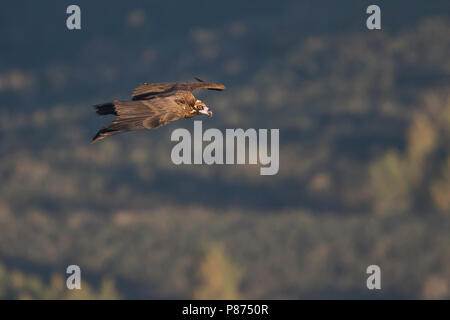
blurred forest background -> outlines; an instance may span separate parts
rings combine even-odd
[[[382,31],[366,30],[366,8],[374,1],[121,1],[18,1],[3,2],[0,18],[0,299],[120,298],[124,299],[205,298],[293,299],[316,298],[450,298],[450,5],[449,1],[381,1]],[[215,116],[202,122],[205,128],[280,128],[280,170],[277,176],[259,176],[259,166],[176,166],[170,161],[171,131],[179,127],[193,129],[193,121],[183,120],[151,132],[126,133],[91,146],[90,141],[98,129],[112,119],[96,117],[91,105],[116,99],[128,99],[133,88],[142,82],[189,81],[195,76],[227,85],[225,93],[203,92],[199,97],[212,107]],[[382,269],[382,290],[375,292],[366,289],[366,266],[377,263]],[[82,271],[82,291],[68,291],[65,286],[67,265],[78,264]],[[66,7],[71,4],[81,5],[82,31],[69,31],[66,27]]]

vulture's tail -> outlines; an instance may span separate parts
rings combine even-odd
[[[95,143],[96,142],[104,139],[108,137],[125,131],[120,124],[115,121],[112,124],[99,130],[92,140],[91,143]],[[109,115],[109,114],[118,116],[117,115],[117,113],[115,109],[114,103],[110,102],[102,104],[96,105],[93,107],[96,109],[96,113],[100,115]]]
[[[123,101],[115,100],[115,101],[94,106],[98,115],[115,115],[117,116],[110,125],[99,130],[92,140],[92,143],[102,140],[110,136],[129,131],[143,129],[142,123],[144,118],[148,117],[148,108],[130,101]]]
[[[96,113],[100,115],[106,115],[110,114],[117,115],[114,105],[112,102],[109,102],[107,103],[96,105],[93,107],[96,109]]]

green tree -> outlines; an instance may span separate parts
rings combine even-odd
[[[199,286],[194,291],[194,299],[239,299],[240,297],[239,288],[242,272],[230,259],[226,253],[223,244],[214,243],[207,247],[204,257],[199,266],[198,274],[200,281]]]

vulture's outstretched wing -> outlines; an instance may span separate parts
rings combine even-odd
[[[145,83],[139,86],[133,91],[132,98],[134,100],[140,100],[147,99],[151,97],[159,94],[166,93],[174,91],[189,91],[191,92],[199,89],[220,90],[225,90],[225,86],[222,84],[205,82],[198,79],[199,82],[175,83]]]
[[[145,83],[135,88],[132,94],[132,99],[134,100],[138,100],[147,98],[151,96],[163,93],[169,92],[175,90],[175,87],[180,84],[174,83]]]
[[[170,96],[166,97],[155,97],[150,100],[144,100],[126,101],[114,100],[113,102],[95,106],[97,113],[102,115],[107,114],[116,114],[115,120],[107,127],[100,129],[92,141],[93,143],[113,135],[129,131],[157,128],[173,121],[184,118],[186,111],[177,99],[177,96]]]

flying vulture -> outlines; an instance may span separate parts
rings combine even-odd
[[[133,92],[131,101],[114,100],[113,102],[95,105],[97,114],[102,115],[107,115],[112,114],[116,116],[113,122],[107,127],[100,129],[92,140],[92,144],[113,135],[129,131],[147,129],[154,129],[180,119],[193,117],[200,114],[212,116],[212,112],[202,101],[195,98],[192,92],[199,89],[220,90],[225,90],[225,86],[218,83],[205,82],[195,77],[198,82],[172,83],[145,83],[137,87]]]

